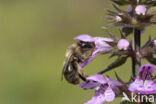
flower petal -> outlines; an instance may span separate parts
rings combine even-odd
[[[94,42],[94,38],[87,34],[84,34],[80,35],[74,38],[76,40],[87,42]]]
[[[135,92],[141,94],[156,94],[156,84],[151,80],[144,80],[146,81],[141,80],[138,78],[134,81],[136,82],[134,82],[129,86],[129,90],[133,92]]]
[[[103,104],[103,103],[105,100],[104,94],[100,94],[97,96],[93,96],[92,99],[85,103],[86,104]]]
[[[120,86],[123,84],[119,82],[119,81],[111,79],[112,78],[106,78],[108,85],[112,87],[111,88],[115,87]]]
[[[100,53],[106,53],[112,50],[113,49],[112,46],[111,46],[106,42],[112,42],[114,41],[110,38],[97,37],[93,38],[95,39],[95,43],[96,47],[95,47],[98,51]]]
[[[90,82],[84,82],[78,85],[80,87],[86,89],[94,89],[98,86],[100,86],[100,83],[96,83],[92,81],[88,81]]]
[[[143,89],[142,94],[156,94],[156,84],[151,80],[146,80],[144,83],[144,91]]]
[[[139,74],[142,70],[143,71],[144,68],[151,73],[154,73],[154,69],[155,69],[153,65],[149,64],[145,64],[141,66],[139,70]]]
[[[115,98],[115,94],[111,88],[109,87],[108,87],[105,92],[104,94],[106,102],[112,102]]]
[[[130,84],[129,89],[129,90],[133,92],[137,92],[141,90],[143,90],[143,80],[140,80],[139,78],[135,78],[137,79],[132,83]]]
[[[88,80],[95,81],[102,84],[106,83],[106,79],[101,75],[100,74],[97,74],[90,76],[86,79]]]
[[[152,78],[152,73],[154,73],[154,66],[150,64],[145,64],[141,66],[139,70],[139,78],[143,80],[151,80],[152,79],[151,76]]]

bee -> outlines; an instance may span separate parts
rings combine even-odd
[[[85,81],[86,81],[87,76],[83,71],[80,65],[86,60],[90,58],[95,47],[95,44],[92,42],[88,42],[78,41],[77,43],[73,43],[67,50],[66,55],[66,60],[64,64],[64,66],[62,72],[62,78],[63,80],[63,75],[67,82],[68,82],[75,85],[75,84],[79,84],[80,82],[80,78]]]

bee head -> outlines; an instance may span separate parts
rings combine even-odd
[[[89,50],[94,48],[95,46],[94,42],[85,42],[81,41],[77,44],[84,50]]]

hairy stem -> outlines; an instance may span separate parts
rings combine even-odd
[[[141,34],[140,30],[134,28],[133,31],[133,44],[132,42],[133,46],[132,44],[133,50],[134,52],[138,51],[140,49],[141,41]],[[136,77],[136,73],[139,68],[141,64],[141,59],[137,60],[135,56],[133,57],[132,58],[132,76],[133,78]]]

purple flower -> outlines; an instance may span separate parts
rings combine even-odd
[[[119,50],[127,50],[130,44],[128,40],[124,39],[120,39],[118,42],[117,46]]]
[[[95,49],[93,53],[95,53],[93,54],[99,53],[103,54],[109,52],[113,49],[112,46],[111,46],[106,42],[113,42],[114,40],[110,38],[98,37],[94,37],[95,47]]]
[[[110,38],[98,37],[93,37],[89,35],[85,34],[81,34],[83,35],[80,35],[74,38],[75,40],[87,42],[94,42],[95,46],[95,48],[93,52],[92,53],[91,57],[83,62],[81,65],[82,68],[85,66],[95,58],[98,53],[103,54],[109,52],[113,49],[112,46],[111,46],[106,42],[113,42],[114,40]]]
[[[154,66],[153,66],[150,64],[145,64],[141,66],[139,70],[139,79],[146,80],[151,80],[152,79],[151,75],[152,77],[152,73],[154,73]]]
[[[147,10],[145,6],[143,5],[138,5],[135,9],[136,14],[141,15],[145,15],[146,14],[146,10]]]
[[[130,83],[129,89],[130,91],[141,94],[156,94],[156,85],[152,80],[152,73],[154,73],[154,66],[153,66],[149,64],[145,64],[141,66],[139,70],[139,75],[131,85]]]
[[[114,100],[115,98],[115,94],[119,92],[118,86],[119,86],[123,85],[119,82],[115,80],[109,78],[105,78],[101,75],[99,74],[94,75],[90,76],[87,78],[88,82],[84,82],[78,85],[80,87],[86,89],[94,89],[95,91],[95,95],[92,97],[93,98],[84,104],[103,104],[103,102],[110,102]]]

